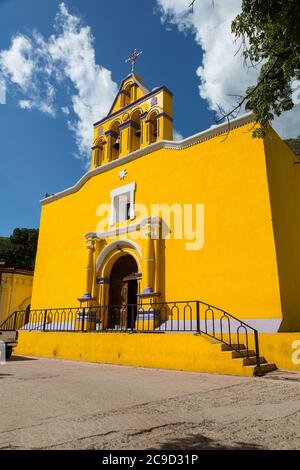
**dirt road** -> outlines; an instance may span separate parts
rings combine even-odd
[[[300,449],[300,380],[284,380],[277,374],[264,378],[247,378],[139,368],[55,360],[16,357],[5,365],[0,365],[0,449],[180,449],[232,448],[237,449]]]

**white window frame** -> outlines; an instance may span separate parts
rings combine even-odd
[[[135,206],[134,208],[135,197],[136,183],[134,182],[127,185],[119,187],[115,189],[114,189],[110,192],[111,204],[109,223],[110,227],[111,226],[115,225],[117,221],[117,217],[115,205],[116,198],[117,198],[123,195],[129,194],[130,211],[129,214],[130,220],[136,219],[135,218]]]

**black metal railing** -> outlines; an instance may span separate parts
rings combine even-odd
[[[99,332],[116,333],[121,332],[144,333],[179,333],[183,332],[202,333],[226,345],[232,350],[237,352],[239,357],[244,357],[249,365],[256,365],[256,372],[260,374],[260,361],[258,332],[255,328],[221,309],[201,301],[180,301],[178,302],[155,302],[121,305],[68,308],[56,308],[14,312],[0,326],[0,330],[23,330],[53,332]]]

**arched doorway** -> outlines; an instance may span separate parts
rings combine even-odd
[[[24,324],[25,324],[29,323],[30,317],[30,304],[26,307],[25,314],[25,319]]]
[[[123,255],[113,265],[110,275],[109,292],[109,308],[108,329],[134,329],[137,311],[137,279],[136,274],[138,271],[138,267],[134,258],[130,255]]]

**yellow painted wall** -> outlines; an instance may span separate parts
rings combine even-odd
[[[1,278],[0,281],[0,324],[12,313],[19,310],[25,310],[30,303],[31,299],[33,273],[28,272],[27,274],[17,271],[13,272],[4,272],[0,273]]]
[[[99,203],[110,203],[110,190],[132,182],[137,184],[135,203],[144,203],[149,207],[151,203],[199,203],[205,205],[205,236],[204,247],[197,251],[186,251],[185,240],[165,240],[161,255],[161,283],[162,299],[171,300],[200,299],[221,307],[233,314],[243,318],[281,317],[281,306],[266,170],[263,141],[251,138],[250,124],[231,131],[226,139],[220,136],[179,151],[163,149],[144,156],[125,165],[128,175],[124,181],[120,181],[118,176],[121,166],[90,178],[78,192],[42,206],[41,222],[32,301],[33,308],[44,308],[78,305],[77,299],[85,290],[86,251],[83,233],[96,230],[99,219],[96,214]]]
[[[15,354],[64,359],[147,367],[239,375],[251,375],[251,370],[242,366],[240,360],[233,360],[228,352],[222,352],[218,343],[210,341],[205,335],[181,334],[135,334],[67,333],[48,333],[19,331],[19,344],[15,350]],[[300,335],[295,333],[260,334],[260,352],[268,361],[276,364],[278,368],[290,370],[300,370]]]
[[[124,80],[120,89],[122,90],[126,89],[131,86],[130,85],[134,83],[134,77],[138,83],[145,87],[141,79],[141,77],[134,73],[135,74],[129,74],[128,78]],[[119,94],[113,107],[112,108],[111,113],[115,113],[119,111],[122,107],[121,98],[120,94]],[[136,86],[135,93],[135,100],[139,100],[141,98],[145,95],[139,86]],[[133,98],[132,93],[131,91],[131,95],[127,104],[128,105],[132,103],[134,96]]]
[[[243,367],[240,361],[234,361],[225,356],[221,351],[219,345],[213,344],[204,337],[188,334],[128,334],[124,333],[114,334],[88,333],[84,334],[76,333],[49,333],[20,331],[18,343],[15,354],[93,362],[107,363],[125,365],[156,368],[240,375],[251,375],[251,371]]]
[[[285,370],[300,370],[300,332],[278,332],[274,333],[259,333],[259,349],[260,355],[266,358],[269,363],[276,363],[277,368]],[[239,341],[236,334],[231,334],[231,342],[233,343],[247,344],[247,340],[244,333],[239,334]],[[254,335],[248,333],[248,342],[249,350],[255,350],[255,342]],[[228,342],[228,335],[224,334],[223,339]]]
[[[268,133],[264,141],[265,145],[267,168],[271,206],[272,220],[275,240],[276,256],[278,267],[279,280],[283,315],[282,329],[287,331],[292,330],[299,331],[300,321],[300,279],[299,275],[300,257],[300,171],[299,159],[293,153],[286,143],[282,140],[272,128],[269,128]]]
[[[53,308],[79,305],[77,300],[85,291],[85,269],[87,252],[84,239],[85,232],[96,231],[99,218],[96,213],[98,206],[102,203],[110,204],[110,190],[136,182],[135,203],[149,205],[157,203],[204,204],[205,212],[204,247],[195,251],[186,250],[186,240],[169,239],[162,242],[160,252],[160,301],[198,299],[211,303],[242,319],[283,319],[281,331],[300,331],[300,297],[298,286],[300,275],[300,244],[296,241],[300,230],[299,201],[299,167],[293,163],[292,153],[273,131],[263,140],[252,138],[252,123],[231,130],[227,136],[220,135],[182,150],[161,149],[125,164],[93,176],[76,192],[42,206],[41,222],[32,301],[32,308]],[[119,180],[119,169],[127,169],[127,176],[123,182]],[[138,217],[131,223],[139,221]],[[143,248],[144,241],[139,242]]]
[[[288,370],[300,370],[300,333],[279,333],[275,334],[259,334],[260,354],[266,357],[269,362],[274,362],[278,368]]]

